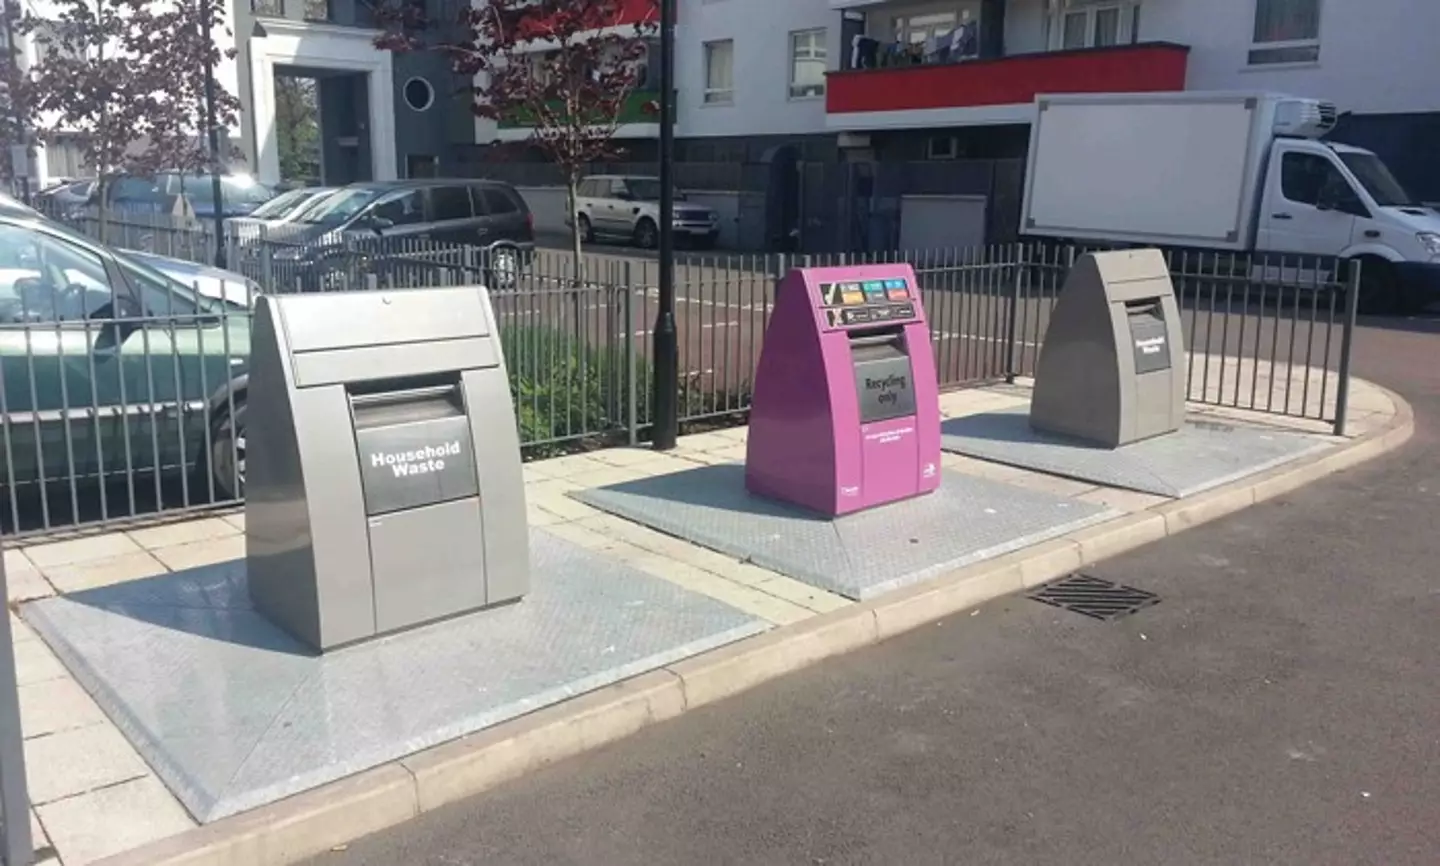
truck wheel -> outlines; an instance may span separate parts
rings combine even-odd
[[[579,215],[577,223],[580,236],[583,243],[593,243],[595,238],[592,225],[586,214]]]
[[[1394,269],[1387,261],[1367,258],[1361,261],[1361,271],[1358,304],[1359,313],[1371,315],[1390,315],[1401,312],[1402,291]]]
[[[237,395],[234,400],[233,409],[215,422],[212,434],[209,464],[218,498],[234,500],[243,499],[246,463],[246,406],[243,396]]]
[[[635,244],[642,249],[651,249],[658,245],[658,230],[656,224],[647,216],[638,221],[634,229],[633,238]]]

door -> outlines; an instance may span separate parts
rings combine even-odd
[[[468,186],[457,184],[436,186],[429,189],[430,226],[426,236],[431,240],[447,244],[472,244],[484,235],[483,219],[477,216]]]
[[[486,245],[499,241],[526,242],[532,240],[530,227],[520,203],[505,188],[495,185],[478,185],[473,188],[476,200],[477,213],[483,214],[482,223]]]
[[[606,233],[628,236],[633,228],[632,200],[627,181],[622,178],[609,178],[607,184],[608,188],[603,200],[603,208],[605,223]]]
[[[595,205],[599,183],[596,179],[586,178],[580,182],[576,190],[575,213],[570,215],[570,219],[578,221],[578,216],[583,215],[591,222],[592,229],[595,223],[591,211]],[[482,195],[477,187],[476,196]]]
[[[98,352],[115,354],[129,409],[128,435],[139,466],[173,474],[193,467],[207,446],[208,398],[229,383],[248,354],[248,312],[196,294],[187,287],[163,280],[160,276],[122,263],[120,272],[139,301],[140,317],[102,343]],[[191,490],[188,501],[195,502],[198,492]]]
[[[373,236],[377,236],[385,241],[384,247],[390,250],[399,249],[401,245],[395,242],[405,239],[419,239],[428,236],[431,226],[427,219],[425,190],[419,188],[395,191],[379,199],[369,210],[369,223]]]
[[[1267,193],[1263,202],[1258,246],[1260,250],[1321,256],[1337,256],[1349,245],[1355,226],[1356,212],[1365,210],[1353,188],[1335,163],[1328,155],[1277,143],[1267,184]]]
[[[116,369],[97,348],[111,328],[102,319],[112,317],[113,275],[101,257],[89,249],[23,225],[0,223],[0,458],[4,464],[0,486],[27,486],[42,482],[76,482],[94,477],[103,467],[112,472],[125,456],[116,447],[115,399]]]

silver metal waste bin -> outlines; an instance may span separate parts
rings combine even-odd
[[[1185,389],[1184,346],[1179,311],[1166,262],[1159,249],[1141,249],[1086,254],[1074,265],[1053,308],[1037,366],[1030,418],[1031,427],[1111,448],[1178,430],[1184,418]]]
[[[522,597],[529,584],[528,541],[518,435],[499,334],[485,289],[476,287],[263,296],[255,309],[247,403],[246,535],[249,590],[256,608],[304,642],[323,650]]]

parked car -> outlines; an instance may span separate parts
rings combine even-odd
[[[152,253],[130,250],[114,250],[115,253],[149,266],[183,285],[198,289],[201,294],[211,298],[223,299],[239,307],[251,307],[260,291],[259,284],[238,273]],[[39,220],[48,220],[47,215],[7,195],[0,193],[0,214],[6,213]]]
[[[250,342],[250,316],[223,301],[204,296],[135,259],[116,252],[54,222],[11,213],[0,213],[0,366],[5,464],[0,467],[0,488],[19,489],[75,479],[97,479],[156,471],[170,475],[193,471],[202,482],[207,472],[220,496],[238,496],[243,489],[245,388]]]
[[[245,217],[236,218],[235,222],[246,225],[253,224],[263,224],[267,226],[281,225],[292,222],[312,205],[337,191],[337,187],[303,187],[284,192],[262,204]]]
[[[47,204],[47,209],[65,209],[83,206],[88,202],[93,194],[96,185],[94,179],[84,179],[65,182],[39,192],[37,197]]]
[[[149,266],[183,285],[196,289],[202,295],[209,298],[223,300],[238,308],[252,308],[262,289],[258,283],[234,271],[141,251],[124,250],[116,252],[130,259]]]
[[[105,195],[110,209],[115,211],[159,214],[170,212],[178,196],[185,196],[197,218],[213,218],[216,208],[212,177],[208,175],[193,175],[174,172],[163,172],[150,176],[123,176],[114,178],[105,184]],[[273,189],[244,174],[229,174],[221,177],[221,215],[226,218],[246,216],[276,195]],[[100,203],[92,196],[90,206]]]
[[[533,216],[522,196],[510,185],[499,181],[466,179],[427,179],[352,184],[309,207],[289,225],[283,242],[272,249],[273,262],[285,281],[295,283],[302,291],[326,288],[337,275],[356,266],[385,280],[387,270],[411,267],[428,254],[408,242],[429,241],[448,246],[473,247],[482,252],[483,277],[491,289],[513,289],[521,270],[530,264],[534,251]],[[447,262],[458,267],[464,262]]]
[[[660,184],[658,178],[637,176],[592,176],[583,179],[579,185],[574,219],[585,243],[604,237],[627,240],[642,248],[653,248],[658,245]],[[719,233],[718,213],[710,207],[690,202],[683,192],[675,190],[672,228],[678,239],[691,241],[697,247],[708,248],[714,245]]]

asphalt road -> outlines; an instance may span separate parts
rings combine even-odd
[[[1440,849],[1440,691],[1436,685],[1436,623],[1440,621],[1440,536],[1433,530],[1440,507],[1440,321],[1368,323],[1356,340],[1356,371],[1401,391],[1417,410],[1418,433],[1403,450],[1260,506],[1102,564],[1093,573],[1161,595],[1161,603],[1115,623],[1101,623],[1020,598],[1005,599],[867,650],[835,659],[434,813],[312,861],[313,866],[484,864],[1008,864],[1263,864],[1433,866]]]

